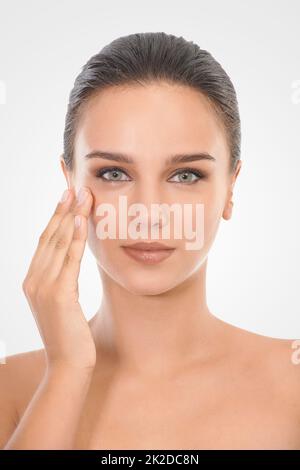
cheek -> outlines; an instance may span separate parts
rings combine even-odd
[[[113,258],[116,252],[116,248],[121,244],[118,238],[119,229],[118,220],[119,220],[118,213],[118,203],[116,203],[115,199],[105,197],[105,200],[101,200],[94,195],[94,202],[88,222],[88,244],[91,250],[100,263],[106,264],[109,260]],[[108,204],[110,217],[108,217],[107,207],[103,210],[101,215],[99,215],[100,204]],[[102,230],[104,230],[106,234],[103,234]],[[106,238],[104,238],[107,233]]]
[[[92,218],[90,216],[89,221],[88,236],[87,243],[96,260],[98,265],[99,265],[106,270],[107,267],[110,272],[112,270],[111,265],[116,267],[119,265],[114,261],[117,251],[116,252],[117,245],[116,247],[117,240],[111,239],[102,239],[97,236],[97,229],[98,217]]]
[[[215,236],[222,216],[225,199],[225,185],[212,185],[205,198],[204,205],[204,230],[205,236],[204,243],[210,245]]]

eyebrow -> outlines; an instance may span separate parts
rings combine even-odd
[[[85,155],[85,159],[99,158],[130,164],[135,164],[134,160],[128,155],[123,154],[118,152],[110,152],[98,150],[95,150]],[[183,163],[201,160],[205,160],[216,161],[214,157],[206,152],[198,152],[200,153],[184,154],[176,154],[171,156],[167,159],[166,164],[172,164]]]

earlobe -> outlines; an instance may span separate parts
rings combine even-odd
[[[233,202],[231,199],[226,205],[223,212],[223,217],[225,220],[229,220],[231,217],[232,216]],[[233,194],[233,190],[236,180],[241,168],[242,162],[240,159],[237,163],[237,164],[233,180],[232,179],[230,190],[230,198],[232,198]]]
[[[65,178],[66,176],[66,172],[65,163],[63,159],[63,153],[60,157],[60,165],[64,174]]]
[[[68,188],[70,189],[72,185],[71,182],[70,175],[66,167],[66,165],[63,158],[63,153],[60,158],[60,164],[65,177]]]
[[[223,212],[223,217],[225,220],[229,220],[231,218],[232,214],[233,201],[229,201],[226,206]]]

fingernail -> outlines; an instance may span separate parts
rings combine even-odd
[[[77,200],[78,205],[83,203],[86,198],[88,193],[87,192],[84,188],[81,188],[79,192],[78,191]]]
[[[79,228],[81,223],[81,219],[80,215],[76,215],[75,218],[75,227],[78,228]]]
[[[61,198],[60,202],[62,203],[66,201],[68,197],[69,193],[69,191],[67,188],[63,193],[61,197]]]

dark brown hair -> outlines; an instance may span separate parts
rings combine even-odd
[[[164,81],[189,86],[201,92],[209,101],[224,127],[230,152],[230,171],[233,171],[240,157],[241,135],[239,110],[235,90],[230,78],[219,63],[213,58],[211,54],[194,43],[183,38],[161,32],[147,32],[132,34],[117,38],[88,60],[75,80],[73,88],[70,93],[64,132],[64,149],[63,158],[69,171],[73,169],[74,140],[79,119],[84,109],[84,105],[95,94],[108,87],[134,84],[144,85],[156,81]]]

